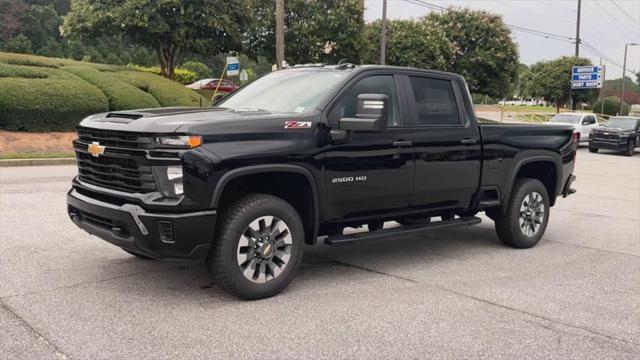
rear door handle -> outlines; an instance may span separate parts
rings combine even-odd
[[[476,145],[478,142],[478,140],[474,138],[463,138],[465,139],[461,139],[460,142],[463,145]]]
[[[391,143],[396,147],[409,147],[413,146],[413,143],[411,141],[403,140],[398,140]]]

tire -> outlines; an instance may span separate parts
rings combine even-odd
[[[148,256],[136,253],[123,249],[122,250],[124,251],[131,255],[132,255],[140,259],[147,260],[157,260],[153,258]]]
[[[544,185],[539,180],[528,178],[520,178],[515,181],[506,209],[504,213],[496,214],[495,223],[496,231],[500,240],[505,244],[512,247],[521,249],[530,248],[536,245],[542,237],[548,224],[550,205],[548,194]]]
[[[599,149],[594,147],[589,146],[591,147],[589,147],[589,152],[592,153],[597,153]]]
[[[303,225],[299,215],[293,207],[281,198],[265,194],[250,194],[241,198],[231,205],[220,220],[209,261],[209,267],[214,277],[216,284],[229,293],[241,299],[252,300],[274,296],[286,288],[295,275],[302,260],[305,235]]]
[[[627,145],[627,148],[624,154],[630,157],[634,155],[636,144],[635,139],[634,141],[633,139],[629,141]]]

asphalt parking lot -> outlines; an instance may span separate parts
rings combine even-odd
[[[436,231],[419,236],[334,248],[321,245],[307,248],[303,266],[291,286],[278,297],[254,302],[237,301],[212,284],[204,264],[169,263],[140,260],[76,228],[66,216],[65,195],[76,169],[72,166],[0,168],[0,358],[134,359],[139,358],[261,358],[265,359],[300,358],[473,358],[496,359],[548,358],[569,359],[640,358],[640,154],[630,158],[605,152],[591,154],[581,148],[577,162],[577,194],[559,202],[552,210],[549,227],[543,241],[531,250],[516,250],[500,245],[488,218],[479,226]]]

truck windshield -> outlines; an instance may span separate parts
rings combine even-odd
[[[262,77],[242,88],[227,99],[215,106],[241,111],[264,110],[272,112],[297,113],[304,113],[317,106],[327,92],[348,75],[348,71],[338,71],[319,69],[295,69],[291,70],[277,71]]]
[[[614,128],[625,130],[631,130],[636,129],[638,123],[637,119],[625,117],[612,117],[605,123],[605,127]]]
[[[577,124],[581,117],[580,115],[570,114],[558,114],[553,117],[550,121],[550,122],[557,123],[562,123]]]

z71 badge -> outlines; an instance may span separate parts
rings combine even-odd
[[[311,122],[291,121],[286,121],[284,127],[286,129],[296,129],[307,128],[311,128]]]

